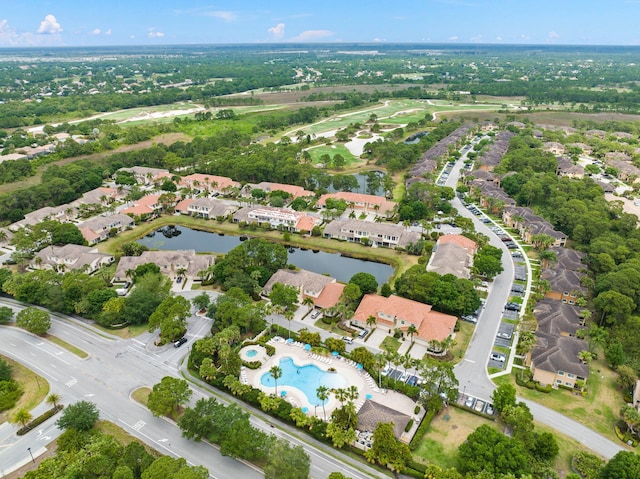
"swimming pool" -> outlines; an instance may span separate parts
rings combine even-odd
[[[247,350],[246,353],[245,353],[247,357],[252,358],[256,356],[257,355],[257,351],[255,349],[251,349]]]
[[[296,365],[292,358],[281,358],[278,366],[282,369],[282,376],[277,380],[278,391],[286,391],[286,386],[298,389],[306,396],[308,404],[312,406],[322,405],[316,394],[317,389],[321,384],[330,388],[343,388],[348,386],[348,381],[344,376],[338,373],[324,371],[312,364],[301,366]],[[270,387],[275,387],[274,379],[268,371],[261,376],[261,384]]]

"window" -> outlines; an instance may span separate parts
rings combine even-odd
[[[570,382],[566,381],[565,384],[565,386],[571,387],[574,385]]]
[[[568,372],[567,377],[572,379],[575,378],[575,375],[571,373],[569,373]]]
[[[565,292],[567,291],[563,292],[564,297],[565,296],[569,296],[569,292]]]
[[[556,380],[556,384],[562,384],[562,380],[558,379]]]
[[[565,374],[565,372],[563,371],[558,371],[558,375],[560,376],[564,376]]]

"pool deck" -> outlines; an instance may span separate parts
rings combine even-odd
[[[241,381],[267,393],[275,393],[275,388],[262,385],[260,380],[261,376],[273,366],[279,364],[281,358],[292,358],[295,364],[301,366],[312,364],[327,372],[329,368],[335,368],[336,372],[344,376],[349,384],[358,387],[359,395],[355,402],[357,412],[368,399],[404,413],[413,417],[415,402],[403,394],[378,388],[376,381],[365,371],[358,368],[356,363],[341,356],[322,356],[310,351],[306,351],[303,344],[299,342],[288,342],[282,338],[272,338],[269,342],[276,350],[275,354],[267,359],[259,369],[253,370],[243,367],[241,373]],[[306,395],[296,388],[282,385],[278,389],[286,388],[287,393],[286,398],[293,406],[302,408],[307,407],[309,415],[315,415],[320,418],[324,418],[323,407],[308,402]],[[324,408],[327,418],[340,404],[331,394]]]

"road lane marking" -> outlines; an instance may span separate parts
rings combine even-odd
[[[472,363],[476,363],[475,362],[474,360],[466,359],[465,357],[464,361]]]
[[[66,386],[70,388],[76,384],[78,382],[76,378],[72,377],[70,380],[65,383]]]
[[[139,430],[147,424],[144,421],[140,420],[139,421],[135,423],[131,428],[137,431],[141,431]]]

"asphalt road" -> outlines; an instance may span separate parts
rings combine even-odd
[[[178,349],[169,346],[155,348],[152,334],[145,334],[135,339],[125,340],[95,333],[93,329],[76,320],[54,314],[50,333],[79,347],[91,355],[83,360],[54,344],[14,327],[0,327],[0,353],[25,365],[44,377],[51,384],[51,391],[59,394],[65,405],[84,399],[93,402],[100,408],[101,418],[111,421],[164,454],[185,458],[189,463],[206,466],[212,478],[226,478],[230,477],[261,478],[263,473],[244,463],[219,454],[218,450],[205,443],[198,443],[182,438],[180,431],[171,421],[155,417],[145,408],[130,398],[130,393],[140,386],[152,386],[168,375],[179,377],[181,364],[193,341],[209,332],[210,322],[207,318],[190,317],[188,344]],[[334,471],[339,471],[354,478],[385,477],[365,464],[359,464],[338,452],[325,448],[292,429],[281,427],[275,421],[253,416],[252,423],[257,427],[303,446],[311,459],[311,477],[324,478]],[[5,474],[30,460],[28,447],[35,456],[44,451],[44,446],[60,434],[53,418],[35,430],[22,437],[15,436],[16,426],[5,423],[0,429],[0,473]],[[193,401],[203,397],[212,397],[212,392],[192,383]],[[17,303],[9,300],[0,300],[2,304],[9,304],[18,309]],[[42,404],[33,413],[38,414],[47,408]]]

